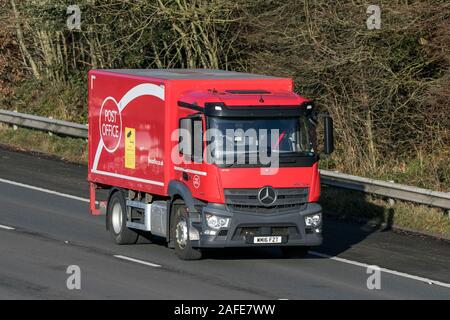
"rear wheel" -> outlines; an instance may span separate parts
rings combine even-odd
[[[126,227],[126,211],[125,198],[121,192],[115,192],[111,197],[108,204],[108,224],[110,233],[113,239],[116,243],[121,245],[126,244],[135,244],[138,238],[138,233]]]
[[[180,259],[185,260],[196,260],[201,259],[202,255],[200,249],[194,248],[193,249],[191,241],[189,238],[189,226],[188,213],[186,208],[184,204],[175,204],[173,207],[173,213],[171,214],[170,233],[171,240],[175,248],[175,252]]]
[[[309,249],[309,247],[305,246],[282,246],[284,247],[280,247],[282,253],[284,257],[289,258],[301,258],[305,257],[308,253]]]

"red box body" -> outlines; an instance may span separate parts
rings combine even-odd
[[[210,96],[209,91],[242,90],[268,90],[281,93],[270,96],[266,105],[300,103],[307,100],[293,93],[292,79],[251,75],[242,73],[208,70],[91,70],[89,74],[89,164],[88,181],[105,186],[114,186],[164,196],[168,196],[168,185],[171,180],[183,181],[190,190],[193,197],[210,202],[224,203],[224,188],[259,188],[266,185],[282,188],[309,187],[309,202],[317,201],[320,193],[320,184],[317,163],[310,167],[279,168],[275,175],[260,175],[260,168],[222,168],[206,163],[178,164],[173,162],[179,155],[174,149],[177,145],[179,119],[196,112],[178,106],[178,101],[197,102],[207,102]],[[250,105],[255,97],[227,97],[226,105]],[[182,176],[183,172],[189,172],[194,177],[184,182]]]

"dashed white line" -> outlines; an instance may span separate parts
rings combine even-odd
[[[26,188],[33,190],[55,195],[71,199],[85,202],[89,202],[89,199],[84,198],[62,193],[55,191],[43,188],[33,186],[13,181],[0,178],[0,182]],[[441,286],[446,288],[450,288],[450,284],[418,276],[416,276],[401,272],[384,268],[380,268],[381,271],[387,273],[406,278],[430,284]],[[310,251],[309,253],[316,256],[348,264],[366,268],[372,265],[367,264],[359,262],[337,257],[314,251]],[[114,255],[115,258],[126,260],[145,265],[153,267],[161,267],[161,265],[156,264],[120,255]],[[15,230],[14,228],[0,225],[0,228],[8,230]]]
[[[15,228],[3,225],[0,225],[1,230],[2,229],[9,230],[15,230]]]
[[[410,279],[440,286],[447,288],[450,288],[450,284],[418,276],[416,276],[401,272],[380,267],[380,271],[398,276]],[[361,267],[367,268],[371,266],[371,265],[364,263],[359,262],[333,256],[318,252],[313,251],[309,251],[309,254],[320,257],[325,258],[344,263]]]
[[[0,178],[0,182],[8,184],[25,188],[29,189],[46,193],[55,195],[71,199],[85,202],[89,202],[89,199],[84,198],[71,195],[43,188],[33,186],[13,181]]]
[[[114,257],[120,259],[129,261],[137,263],[148,266],[157,268],[161,267],[161,265],[145,261],[128,257],[126,256],[118,255],[114,255]]]

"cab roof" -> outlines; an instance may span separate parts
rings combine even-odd
[[[179,100],[184,102],[202,107],[207,103],[212,102],[218,102],[223,103],[228,106],[252,106],[283,105],[298,106],[304,102],[309,100],[289,91],[277,91],[255,90],[230,90],[222,91],[208,90],[206,91],[190,91],[181,96]]]

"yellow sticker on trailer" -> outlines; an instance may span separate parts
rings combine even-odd
[[[136,151],[135,140],[135,129],[133,128],[125,128],[125,167],[131,169],[135,169],[136,158],[136,154],[135,149]]]

